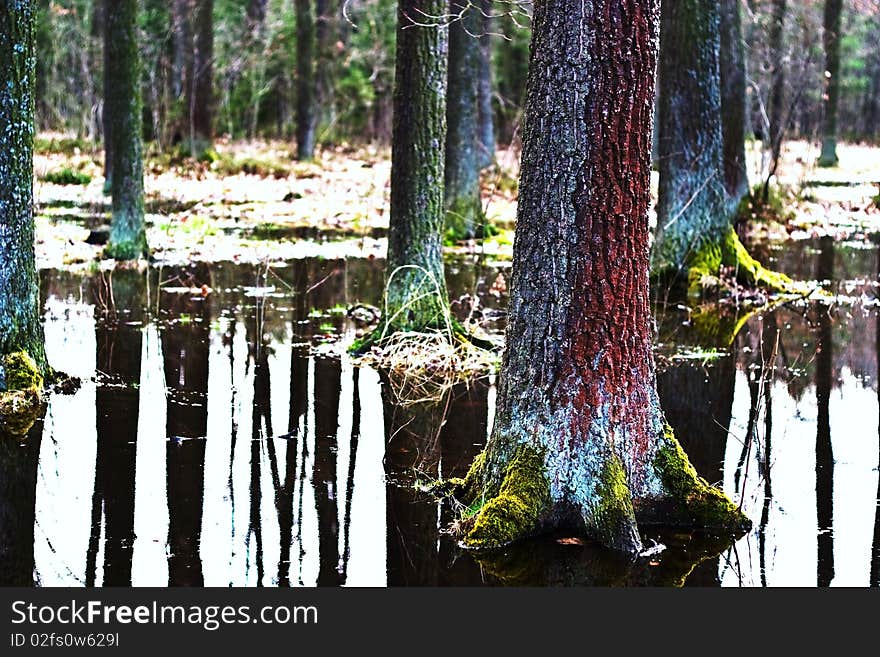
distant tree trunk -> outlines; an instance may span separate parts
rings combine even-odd
[[[190,155],[199,158],[212,147],[213,133],[213,0],[195,0],[192,14],[193,32],[193,78],[188,88],[187,101],[190,147]]]
[[[651,126],[659,6],[655,0],[550,0],[536,4],[523,131],[523,149],[508,328],[499,384],[494,428],[486,450],[475,461],[464,483],[466,503],[480,508],[474,517],[463,519],[464,545],[491,548],[555,527],[587,531],[606,546],[633,554],[642,548],[636,521],[733,528],[747,522],[725,495],[699,479],[665,421],[658,400],[653,355],[648,279]],[[700,117],[689,108],[690,121]]]
[[[113,156],[112,125],[107,107],[107,99],[113,91],[109,88],[110,82],[107,73],[110,67],[110,49],[107,41],[108,33],[106,23],[106,16],[110,6],[111,0],[100,0],[95,3],[94,15],[100,18],[100,28],[103,39],[102,55],[103,59],[103,97],[104,101],[101,115],[104,152],[104,193],[109,195],[112,191],[112,172]]]
[[[749,192],[745,150],[746,120],[746,80],[745,57],[742,35],[740,0],[724,0],[720,3],[721,11],[720,69],[724,176],[726,190],[732,199],[738,200]]]
[[[112,2],[107,1],[105,19],[105,44],[107,56],[105,111],[109,118],[112,143],[112,218],[109,242],[105,251],[106,255],[121,260],[137,259],[148,254],[144,218],[142,143],[141,132],[142,126],[139,54],[137,36],[137,0],[119,0]]]
[[[454,241],[473,238],[484,220],[480,190],[479,171],[480,167],[478,89],[480,73],[480,43],[477,37],[481,28],[481,15],[477,9],[469,6],[469,0],[450,0],[449,15],[460,16],[449,25],[449,58],[446,118],[447,123],[444,196],[446,212],[446,235]]]
[[[491,17],[493,0],[481,0],[481,30],[480,34],[478,92],[479,126],[480,168],[486,168],[495,162],[495,135],[492,78],[492,52]]]
[[[389,240],[386,268],[386,296],[382,332],[443,327],[448,316],[448,299],[444,277],[441,236],[444,223],[443,187],[448,40],[448,29],[441,25],[418,25],[412,21],[422,22],[425,16],[441,16],[449,9],[445,0],[399,0],[395,75]]]
[[[772,14],[769,33],[769,43],[772,66],[771,89],[769,101],[769,132],[768,136],[771,154],[771,172],[775,172],[781,152],[781,147],[785,132],[785,48],[784,31],[787,8],[786,0],[772,0]]]
[[[335,75],[337,69],[335,48],[338,35],[336,24],[338,17],[337,4],[336,0],[315,0],[315,35],[316,39],[315,68],[316,83],[315,96],[315,102],[318,114],[318,125],[323,129],[330,125],[334,119],[334,90],[333,86]]]
[[[310,160],[314,157],[317,116],[315,104],[315,60],[316,38],[315,20],[311,0],[295,0],[297,37],[296,42],[296,90],[297,96],[296,119],[297,160]]]
[[[781,288],[789,284],[787,277],[766,270],[749,255],[733,230],[732,219],[738,198],[731,199],[726,190],[723,151],[719,54],[720,46],[720,13],[718,4],[709,0],[680,0],[662,3],[659,84],[663,91],[659,101],[659,165],[660,173],[657,235],[652,253],[653,265],[658,273],[677,274],[687,272],[689,291],[699,293],[703,276],[718,276],[722,267],[733,267],[741,283]]]
[[[188,132],[189,118],[189,109],[188,102],[192,85],[194,63],[193,59],[192,34],[193,30],[192,23],[191,0],[172,0],[171,22],[173,58],[172,73],[172,98],[181,99],[182,106],[182,116],[178,117],[178,121],[183,120],[183,125],[178,123],[175,137],[175,141],[183,140]]]
[[[826,0],[824,10],[824,21],[823,42],[825,54],[825,91],[823,97],[823,111],[822,148],[818,164],[823,167],[837,166],[838,158],[836,150],[837,140],[837,127],[838,105],[840,82],[840,57],[842,0]]]
[[[4,3],[0,8],[0,240],[0,357],[19,351],[28,353],[41,369],[46,369],[43,332],[40,320],[40,300],[34,248],[33,183],[34,93],[35,71],[35,11],[32,2]]]

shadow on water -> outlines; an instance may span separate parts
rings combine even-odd
[[[22,443],[0,440],[0,551],[4,583],[103,586],[153,585],[192,586],[634,585],[737,586],[880,584],[880,511],[878,507],[878,360],[880,353],[876,299],[880,256],[876,248],[820,241],[788,247],[779,268],[804,278],[827,279],[844,301],[831,306],[811,302],[781,306],[749,317],[733,341],[712,349],[695,333],[694,315],[685,307],[661,314],[659,390],[667,416],[701,475],[724,488],[753,520],[754,529],[730,547],[723,538],[651,530],[644,543],[664,547],[634,561],[618,558],[581,537],[557,534],[493,553],[463,553],[444,531],[456,516],[450,504],[417,492],[416,481],[463,475],[486,441],[496,394],[490,379],[457,386],[437,401],[402,406],[376,370],[355,367],[349,358],[317,356],[314,347],[352,338],[363,325],[346,311],[356,304],[380,305],[384,263],[377,260],[306,259],[275,266],[224,263],[87,273],[43,271],[47,348],[53,364],[85,381],[75,395],[50,397],[45,417]],[[510,273],[502,267],[457,260],[449,266],[448,285],[458,313],[474,311],[500,330],[507,298],[497,281]]]

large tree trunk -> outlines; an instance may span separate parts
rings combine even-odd
[[[479,53],[478,95],[479,124],[478,135],[478,141],[480,149],[479,158],[480,168],[486,168],[495,162],[495,135],[492,80],[492,51],[491,18],[493,0],[481,0],[481,26]]]
[[[733,229],[732,221],[737,200],[727,195],[723,157],[719,53],[720,47],[720,13],[718,4],[709,0],[682,0],[662,3],[659,83],[663,91],[659,100],[659,162],[660,174],[657,235],[652,256],[653,266],[658,273],[687,274],[690,292],[698,293],[704,276],[718,276],[723,266],[733,268],[741,283],[764,285],[777,290],[789,284],[788,278],[765,269],[746,252]]]
[[[648,281],[651,121],[657,48],[658,2],[633,0],[549,0],[536,5],[523,133],[523,150],[508,329],[498,392],[495,423],[487,449],[475,462],[465,482],[465,492],[477,514],[465,522],[464,544],[474,548],[499,546],[540,531],[563,527],[585,530],[607,546],[633,554],[642,548],[636,521],[733,528],[747,522],[724,494],[699,479],[664,420],[656,391]]]
[[[837,166],[838,158],[836,150],[838,103],[840,83],[840,57],[842,0],[826,0],[824,10],[824,21],[823,42],[825,54],[825,92],[823,96],[823,113],[822,148],[818,164],[823,167]]]
[[[448,314],[448,301],[443,269],[441,236],[444,223],[443,185],[444,175],[445,112],[447,79],[448,29],[442,25],[421,25],[425,16],[442,16],[449,8],[444,0],[421,2],[414,0],[399,0],[398,14],[392,155],[390,218],[386,272],[386,296],[382,332],[444,327]]]
[[[298,160],[310,160],[314,157],[317,116],[315,104],[315,50],[316,46],[315,21],[311,0],[295,0],[297,37],[296,54],[296,92],[297,96],[296,119],[296,133],[297,149],[296,156]]]
[[[468,0],[450,0],[449,14],[456,17],[449,26],[449,59],[446,119],[447,123],[444,196],[446,212],[446,235],[454,241],[473,238],[484,219],[480,194],[479,165],[479,130],[478,85],[480,74],[480,43],[477,37],[481,28],[481,15],[477,9],[468,5]]]
[[[212,147],[213,134],[213,0],[195,0],[192,13],[193,29],[193,78],[187,94],[187,105],[190,146],[190,154],[195,157],[200,157]]]
[[[105,252],[108,256],[122,260],[136,259],[147,254],[147,247],[144,218],[143,164],[142,160],[140,67],[137,34],[137,0],[119,0],[105,5],[105,45],[107,56],[105,111],[110,124],[112,168],[112,218],[109,242]]]
[[[27,352],[43,370],[46,366],[43,332],[39,316],[39,292],[34,249],[33,188],[33,163],[35,52],[34,9],[31,3],[4,3],[0,9],[0,128],[0,357],[19,351]]]
[[[740,9],[740,0],[723,0],[720,4],[721,11],[720,68],[724,179],[726,190],[731,198],[737,200],[743,197],[749,190],[745,151],[746,119],[746,73]]]

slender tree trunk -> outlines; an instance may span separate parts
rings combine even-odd
[[[491,17],[493,0],[481,0],[481,31],[480,35],[478,91],[480,168],[486,168],[495,162],[495,135],[492,76],[492,52]]]
[[[832,320],[826,307],[821,305],[818,309],[818,323],[815,378],[817,413],[817,429],[815,450],[817,526],[819,530],[817,537],[817,586],[829,587],[834,577],[834,536],[833,532],[834,462],[830,422],[830,400],[833,381],[833,343]],[[816,280],[833,280],[835,255],[833,237],[826,236],[821,238],[816,267]]]
[[[112,142],[112,218],[109,242],[105,251],[108,256],[121,260],[137,259],[148,254],[144,218],[142,143],[141,133],[142,125],[139,54],[137,36],[137,0],[119,0],[112,2],[107,1],[105,19],[105,44],[107,56],[105,111],[111,124],[110,131]]]
[[[111,4],[110,0],[98,0],[95,4],[94,16],[101,18],[99,28],[103,37],[102,55],[103,59],[103,107],[101,115],[104,152],[104,193],[109,195],[112,191],[112,173],[113,155],[112,126],[106,100],[112,92],[110,88],[110,81],[107,73],[110,67],[110,50],[107,40],[108,35],[106,23],[107,19],[107,13],[110,9]]]
[[[446,117],[447,126],[445,162],[445,181],[446,235],[454,241],[473,238],[484,220],[480,190],[479,171],[480,167],[478,89],[480,73],[480,43],[477,37],[481,28],[481,15],[477,9],[468,5],[469,0],[450,0],[449,15],[460,17],[450,23],[449,30],[449,60]]]
[[[42,370],[46,370],[43,331],[40,321],[40,300],[34,248],[33,183],[34,93],[35,71],[35,10],[31,2],[7,3],[0,6],[0,240],[0,357],[19,351],[28,353]]]
[[[334,119],[334,90],[333,86],[335,75],[337,69],[335,47],[338,36],[337,24],[338,14],[338,7],[335,0],[315,0],[315,34],[316,38],[315,71],[316,80],[315,99],[318,115],[318,125],[323,129],[330,125]]]
[[[441,25],[420,25],[412,21],[423,22],[425,16],[442,16],[449,7],[443,0],[399,0],[394,101],[389,242],[386,269],[386,296],[382,332],[444,327],[448,318],[448,301],[443,269],[441,237],[444,221],[443,187],[448,40],[448,29]]]
[[[775,172],[781,152],[781,148],[785,132],[785,45],[784,32],[787,9],[787,0],[773,0],[769,37],[770,54],[772,63],[771,89],[769,101],[769,132],[768,136],[771,154],[771,171]]]
[[[648,281],[651,122],[657,48],[658,2],[634,0],[551,0],[536,4],[523,133],[523,149],[508,328],[498,391],[495,424],[487,449],[476,459],[465,481],[466,501],[480,509],[464,522],[464,544],[473,547],[499,546],[540,531],[560,527],[586,530],[606,546],[633,554],[642,548],[636,521],[733,528],[746,522],[726,496],[699,479],[663,418],[656,389]]]
[[[823,113],[822,148],[818,164],[823,167],[837,166],[838,158],[836,150],[837,140],[837,123],[840,82],[840,56],[842,0],[826,0],[824,10],[824,21],[823,42],[825,54],[825,89],[823,97]]]
[[[720,12],[718,4],[709,0],[682,0],[662,3],[659,84],[663,91],[659,104],[659,164],[660,174],[657,235],[652,254],[653,266],[658,273],[678,274],[687,272],[689,291],[699,294],[704,276],[719,276],[723,267],[733,268],[739,282],[779,289],[791,284],[787,277],[766,270],[747,253],[733,229],[732,221],[738,198],[731,198],[726,191],[721,119],[720,52]]]
[[[296,122],[297,160],[310,160],[314,157],[317,116],[315,104],[315,51],[316,47],[315,20],[311,0],[295,0],[297,37],[296,52],[296,89],[297,95]]]
[[[720,3],[721,13],[720,69],[724,178],[727,194],[736,201],[749,192],[745,150],[746,120],[746,79],[745,56],[742,35],[740,0],[724,0]]]
[[[193,11],[193,77],[189,89],[187,106],[190,141],[190,155],[199,158],[212,147],[214,106],[213,95],[213,0],[195,0]]]

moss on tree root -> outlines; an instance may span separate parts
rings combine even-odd
[[[0,392],[0,433],[12,436],[21,436],[27,433],[39,416],[42,403],[42,392],[44,381],[35,361],[24,351],[16,351],[3,357],[6,390]]]
[[[672,515],[663,519],[663,524],[678,525],[697,528],[733,531],[749,530],[751,522],[723,491],[711,485],[698,475],[675,436],[672,428],[667,423],[662,440],[662,444],[658,450],[654,461],[655,469],[659,473],[664,489],[672,503]]]
[[[688,296],[700,296],[707,280],[715,280],[722,272],[722,267],[732,269],[737,281],[741,284],[754,287],[762,287],[775,292],[802,292],[801,287],[786,275],[766,268],[751,256],[739,239],[732,226],[719,241],[706,243],[688,258]]]
[[[538,531],[541,518],[551,508],[550,485],[546,474],[543,455],[530,446],[520,446],[512,456],[496,495],[489,490],[482,491],[472,504],[473,522],[468,524],[468,530],[462,541],[463,546],[473,549],[497,548],[534,534]],[[476,486],[476,477],[485,474],[485,455],[480,455],[465,480],[467,488]]]

